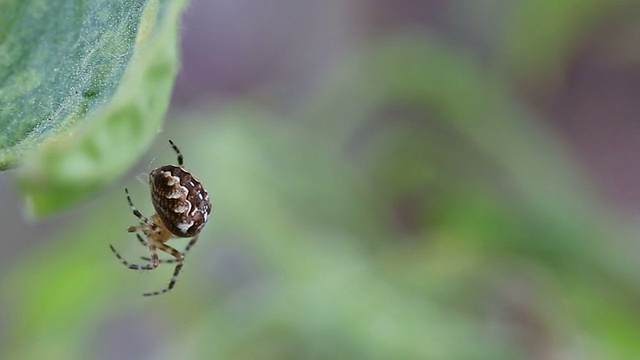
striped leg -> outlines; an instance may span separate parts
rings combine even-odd
[[[175,286],[177,279],[179,273],[183,266],[184,255],[177,250],[163,243],[157,245],[159,249],[165,252],[169,253],[176,258],[177,264],[175,268],[171,279],[167,287],[162,290],[149,293],[144,293],[143,296],[153,296],[163,294],[171,290]]]
[[[198,240],[199,235],[196,235],[194,238],[193,237],[182,252],[182,254],[185,258],[187,254],[188,254],[190,250],[195,244]],[[178,262],[178,260],[174,259],[160,259],[159,262],[162,263],[170,264]],[[142,257],[140,258],[146,261],[150,261],[152,260],[148,257]]]
[[[126,261],[115,249],[111,244],[110,247],[112,251],[121,263],[125,266],[130,269],[137,270],[152,270],[158,267],[159,262],[158,257],[155,246],[150,246],[149,249],[151,253],[150,264],[138,265],[140,264],[132,264]]]
[[[148,247],[148,245],[147,241],[146,241],[138,234],[136,234],[138,240],[144,247]],[[152,261],[150,260],[152,259],[148,258],[149,260],[147,261]]]
[[[132,200],[130,196],[127,188],[125,188],[126,197],[133,214],[141,221],[141,226],[131,226],[126,230],[131,233],[141,230],[146,227],[155,230],[157,229],[157,225],[150,220],[139,211],[133,204]]]
[[[169,140],[169,142],[171,146],[176,153],[177,155],[178,164],[181,168],[183,165],[183,156],[178,148],[173,142],[172,140]]]

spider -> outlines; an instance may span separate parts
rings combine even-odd
[[[140,221],[139,225],[128,227],[127,232],[135,233],[139,242],[149,249],[150,257],[142,257],[147,263],[142,265],[129,263],[110,245],[111,249],[119,261],[129,269],[138,270],[152,270],[158,267],[160,263],[176,263],[172,277],[167,287],[162,290],[142,294],[146,296],[151,296],[163,294],[171,290],[175,285],[177,277],[183,266],[185,256],[197,241],[199,233],[203,228],[211,211],[211,205],[208,194],[199,181],[183,168],[183,157],[177,146],[169,139],[170,144],[177,156],[178,166],[167,165],[154,169],[149,176],[149,182],[152,202],[156,212],[149,219],[136,209],[126,188],[125,192],[128,203],[133,213]],[[166,244],[172,237],[192,238],[182,252]],[[157,249],[163,251],[173,256],[176,259],[160,260],[157,253]],[[141,236],[139,232],[143,233],[146,239]]]

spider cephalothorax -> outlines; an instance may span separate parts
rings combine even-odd
[[[136,234],[138,241],[149,249],[151,256],[143,259],[150,261],[150,263],[141,265],[131,264],[122,258],[112,245],[111,248],[118,259],[128,268],[138,270],[151,270],[157,268],[160,262],[169,263],[177,263],[171,280],[167,288],[160,291],[143,294],[147,296],[156,295],[167,292],[173,288],[178,274],[182,268],[185,256],[198,239],[198,235],[206,223],[211,210],[211,205],[208,194],[200,182],[190,173],[183,168],[183,156],[173,142],[168,140],[178,157],[178,166],[166,165],[153,170],[149,176],[149,182],[152,202],[156,211],[150,218],[145,217],[134,207],[127,189],[125,189],[127,199],[133,213],[140,221],[140,225],[128,227],[128,231]],[[182,253],[164,243],[172,237],[192,238]],[[157,249],[172,255],[176,260],[166,260],[160,261],[157,254]],[[142,232],[146,236],[145,240],[138,232]]]

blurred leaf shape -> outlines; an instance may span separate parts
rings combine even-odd
[[[42,0],[13,1],[3,0],[0,4],[0,95],[3,107],[0,113],[0,170],[20,165],[16,175],[30,214],[42,215],[54,212],[78,202],[110,182],[132,165],[157,132],[167,107],[177,64],[177,22],[184,1],[154,0],[110,0],[54,3]]]

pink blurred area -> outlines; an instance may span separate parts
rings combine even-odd
[[[259,95],[261,88],[263,94],[286,99],[303,95],[310,90],[331,65],[338,61],[351,49],[363,40],[367,19],[367,7],[363,1],[280,1],[276,0],[256,1],[218,1],[196,0],[191,3],[183,18],[182,51],[182,67],[176,83],[173,102],[175,107],[190,107],[219,98],[253,95]]]

